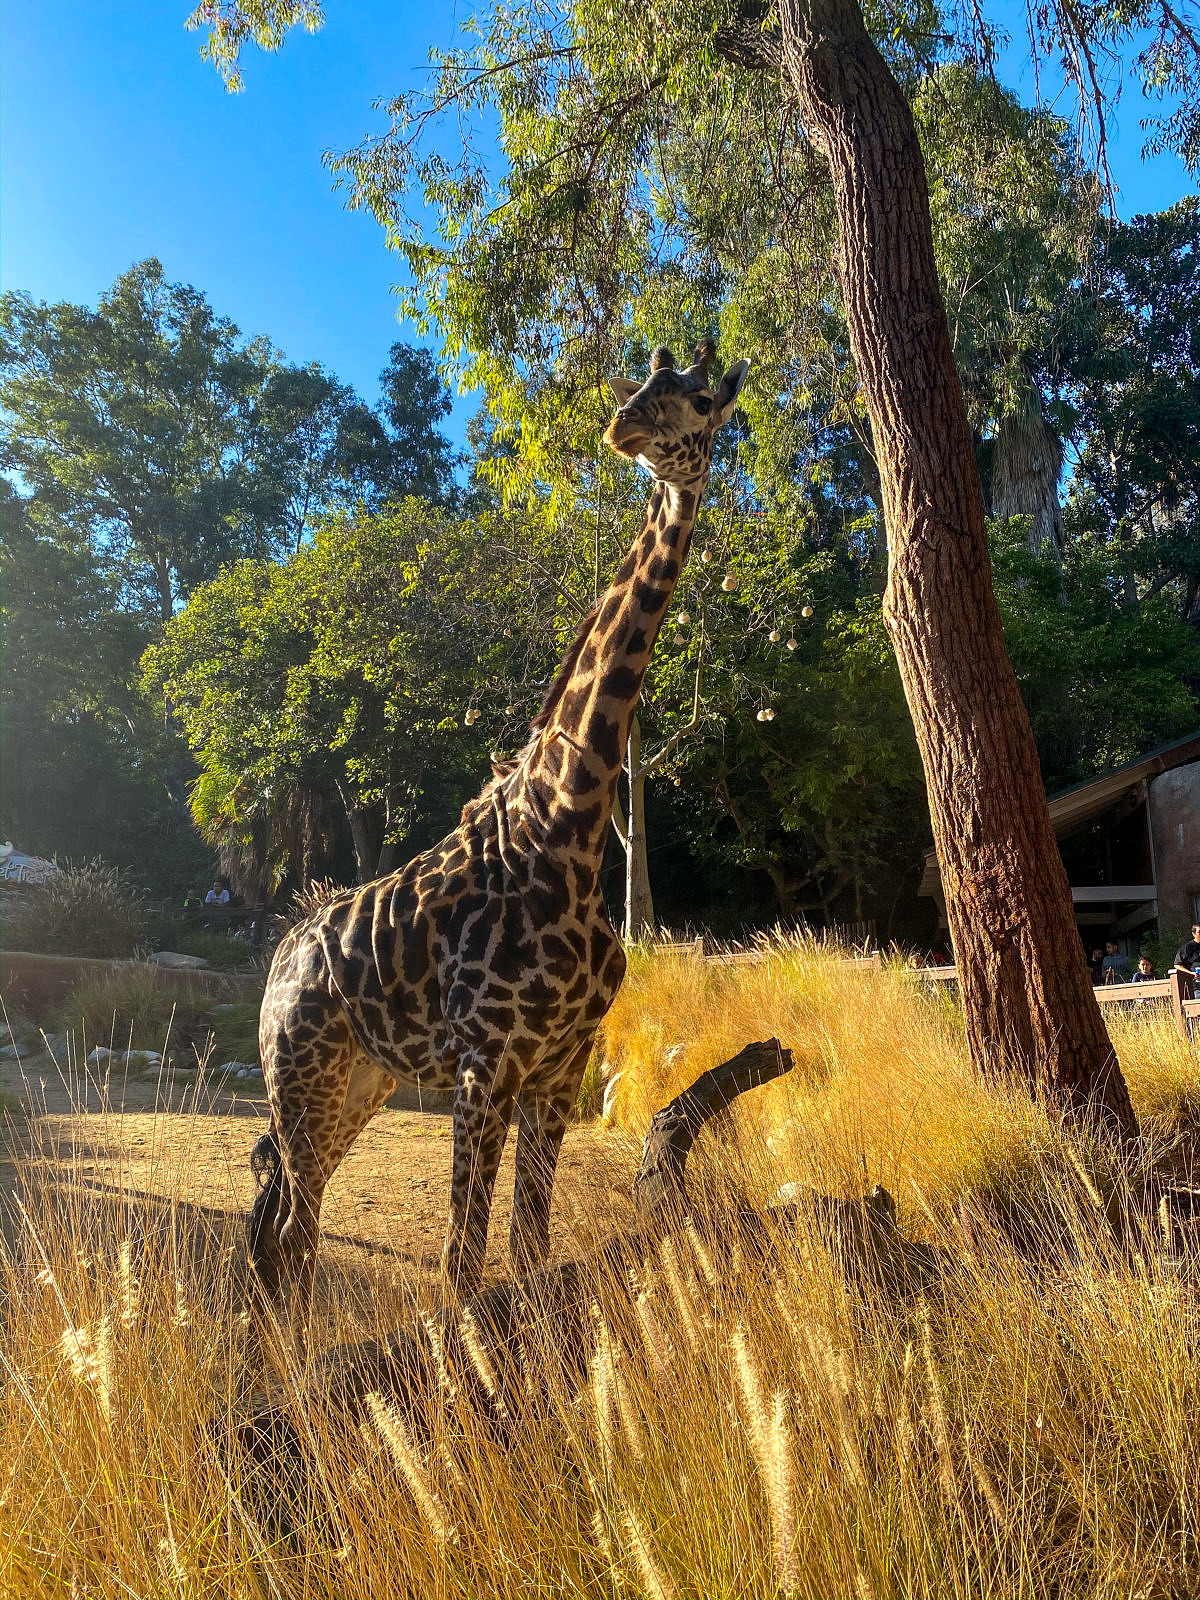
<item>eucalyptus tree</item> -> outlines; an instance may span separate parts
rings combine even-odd
[[[1069,416],[1073,458],[1067,516],[1081,542],[1099,545],[1114,563],[1122,605],[1131,615],[1161,594],[1171,599],[1178,615],[1200,631],[1200,280],[1200,204],[1194,196],[1161,213],[1108,224],[1095,237],[1091,269],[1072,290],[1065,307],[1064,328],[1050,377]]]
[[[372,509],[413,495],[439,505],[451,503],[457,494],[453,475],[459,461],[441,427],[453,408],[450,395],[429,351],[397,341],[390,349],[388,362],[380,376],[381,400],[376,408],[355,404],[341,417],[337,457],[338,467],[356,499]]]
[[[116,575],[128,604],[164,622],[195,584],[214,574],[224,560],[273,549],[275,533],[264,514],[261,477],[252,463],[253,418],[270,378],[271,354],[266,341],[243,341],[233,323],[216,315],[203,295],[188,286],[168,284],[158,261],[148,260],[129,270],[101,297],[96,310],[65,303],[47,305],[15,291],[0,301],[4,467],[16,471],[63,535],[92,548]]]
[[[1017,1071],[1070,1111],[1132,1133],[1137,1124],[1090,986],[1039,776],[1034,740],[1006,651],[991,581],[981,478],[935,259],[928,180],[910,100],[916,86],[947,58],[987,61],[996,41],[980,5],[951,33],[925,4],[865,21],[857,0],[751,0],[710,6],[662,0],[637,15],[593,0],[566,9],[500,6],[484,18],[477,47],[443,56],[430,102],[406,95],[394,103],[392,133],[342,161],[357,201],[371,206],[410,260],[418,311],[440,326],[449,352],[512,413],[563,384],[565,370],[590,380],[594,396],[617,341],[707,318],[716,285],[690,270],[689,250],[659,225],[671,172],[655,158],[670,137],[690,139],[698,161],[733,149],[753,174],[720,223],[733,237],[757,206],[773,207],[781,238],[798,215],[831,211],[837,222],[836,289],[873,450],[887,531],[889,570],[884,612],[921,751],[973,1057],[983,1072]],[[1176,97],[1157,134],[1194,163],[1200,156],[1200,44],[1188,18],[1160,0],[1139,0],[1115,10],[1097,0],[1051,2],[1028,12],[1032,47],[1056,53],[1104,130],[1100,54],[1144,32],[1143,81]],[[230,73],[247,38],[277,46],[287,25],[319,21],[316,0],[252,0],[194,14],[212,27],[207,50]],[[458,168],[427,137],[432,119],[451,106],[462,120],[484,109],[497,113],[504,162],[469,148]],[[427,203],[443,218],[440,242],[405,228]],[[533,462],[547,439],[534,404],[523,418]]]

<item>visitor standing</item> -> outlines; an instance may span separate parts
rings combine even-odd
[[[1106,943],[1106,953],[1102,961],[1102,983],[1107,984],[1124,982],[1129,980],[1133,968],[1129,957],[1121,952],[1117,943],[1111,940]]]

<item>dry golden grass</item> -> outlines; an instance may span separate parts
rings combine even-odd
[[[969,1065],[956,997],[915,982],[898,963],[880,971],[837,960],[819,943],[780,941],[756,964],[723,966],[650,949],[631,953],[628,975],[603,1030],[608,1116],[619,1125],[641,1132],[652,1113],[706,1069],[734,1054],[749,1039],[776,1036],[796,1057],[792,1074],[741,1102],[737,1114],[744,1152],[763,1184],[797,1180],[835,1193],[858,1194],[877,1182],[893,1190],[900,1204],[924,1212],[974,1190],[1019,1194],[1032,1176],[1075,1149],[1060,1127],[1017,1086],[999,1090],[978,1083]],[[1109,1017],[1110,1028],[1145,1134],[1158,1145],[1200,1129],[1200,1076],[1195,1055],[1164,1008],[1146,1007]]]
[[[865,975],[796,946],[753,968],[716,969],[662,956],[637,956],[607,1032],[612,1114],[639,1133],[651,1108],[748,1039],[776,1033],[798,1053],[793,1078],[747,1098],[700,1163],[726,1187],[762,1195],[786,1178],[852,1194],[879,1180],[895,1190],[906,1230],[942,1250],[944,1267],[919,1294],[896,1297],[850,1281],[817,1236],[780,1239],[777,1256],[720,1271],[698,1236],[680,1236],[645,1263],[635,1288],[595,1275],[594,1345],[575,1380],[554,1328],[545,1329],[544,1384],[500,1438],[460,1385],[413,1418],[382,1397],[350,1428],[301,1403],[291,1412],[316,1465],[305,1485],[282,1484],[218,1442],[243,1409],[242,1245],[238,1222],[166,1205],[152,1215],[68,1181],[52,1192],[36,1164],[2,1261],[6,1316],[0,1457],[1,1592],[24,1596],[418,1597],[565,1596],[1030,1597],[1180,1600],[1200,1593],[1200,1302],[1196,1269],[1160,1252],[1151,1228],[1130,1251],[1112,1233],[1104,1202],[1131,1198],[1140,1175],[1070,1137],[1017,1095],[990,1095],[971,1082],[951,1006],[916,994],[899,974]],[[1197,1059],[1154,1022],[1136,1018],[1116,1025],[1131,1090],[1156,1151],[1184,1150],[1197,1116]],[[998,1213],[963,1236],[953,1206],[968,1191],[1023,1207],[1045,1253],[1020,1256]],[[317,1334],[322,1345],[389,1319],[337,1296]]]

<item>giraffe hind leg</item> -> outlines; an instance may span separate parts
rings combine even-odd
[[[561,1073],[550,1073],[547,1081],[524,1085],[518,1097],[516,1112],[518,1132],[513,1206],[509,1250],[515,1272],[528,1273],[543,1266],[549,1254],[551,1209],[556,1170],[564,1134],[592,1048],[592,1036],[577,1049]]]

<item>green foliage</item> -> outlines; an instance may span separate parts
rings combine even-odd
[[[69,304],[45,305],[15,292],[0,299],[0,354],[5,434],[2,463],[20,476],[25,495],[2,479],[2,767],[4,828],[21,847],[46,854],[104,855],[171,896],[211,869],[212,859],[191,826],[186,794],[195,773],[166,704],[143,688],[138,659],[193,589],[240,555],[265,561],[300,548],[318,516],[362,500],[381,503],[410,483],[448,499],[454,460],[437,427],[450,405],[427,354],[394,344],[383,380],[384,400],[377,414],[317,365],[286,367],[265,339],[247,340],[193,288],[166,283],[159,263],[148,260],[122,276],[94,310]]]
[[[54,1023],[61,1032],[74,1032],[85,1052],[99,1044],[119,1052],[126,1049],[171,1053],[177,1063],[191,1067],[206,1054],[211,1038],[212,999],[199,986],[161,985],[156,967],[136,963],[113,968],[78,984],[59,1006]]]
[[[1077,288],[1068,303],[1063,344],[1052,376],[1071,415],[1078,448],[1066,514],[1080,535],[1112,569],[1127,610],[1165,592],[1181,615],[1200,626],[1200,493],[1195,465],[1200,456],[1200,202],[1193,196],[1162,213],[1111,225],[1097,239],[1090,278]]]
[[[198,825],[212,841],[243,852],[244,877],[260,893],[323,874],[334,862],[338,836],[353,835],[359,872],[374,875],[383,850],[436,839],[486,773],[489,744],[522,737],[560,645],[556,606],[574,615],[560,588],[548,587],[536,560],[538,531],[496,522],[457,523],[425,502],[409,499],[379,516],[331,521],[285,565],[245,562],[232,567],[195,595],[146,657],[148,679],[170,697],[201,767],[191,804]]]
[[[151,875],[190,871],[187,821],[172,810],[159,778],[167,744],[138,688],[137,661],[148,639],[143,622],[121,609],[115,589],[86,549],[52,536],[44,521],[31,517],[29,505],[0,480],[4,518],[0,542],[0,794],[6,834],[22,848],[45,855],[99,855]]]
[[[285,366],[265,338],[246,339],[192,287],[166,283],[160,263],[149,260],[129,269],[100,300],[97,311],[68,304],[45,305],[20,292],[0,297],[0,330],[6,439],[3,461],[33,492],[27,514],[60,542],[89,548],[128,608],[164,623],[195,586],[213,577],[230,559],[288,554],[301,543],[315,516],[360,497],[388,498],[414,483],[422,490],[447,490],[451,461],[436,425],[449,406],[426,354],[395,344],[383,379],[386,398],[379,416],[318,365]]]
[[[62,868],[5,919],[4,942],[10,949],[51,954],[93,957],[131,957],[145,939],[145,911],[140,897],[123,873],[99,860]]]
[[[169,923],[154,929],[154,943],[156,948],[202,958],[214,967],[236,969],[254,965],[256,953],[246,941],[186,923]]]
[[[0,302],[6,431],[5,466],[17,470],[34,493],[31,515],[54,517],[77,543],[105,553],[124,594],[149,617],[169,618],[178,600],[231,556],[269,549],[249,447],[249,415],[260,398],[270,367],[265,341],[243,346],[232,323],[215,315],[203,295],[188,287],[167,284],[157,260],[133,267],[101,298],[97,312],[68,304],[37,304],[25,293],[7,293]]]
[[[205,1017],[212,1030],[212,1059],[217,1065],[230,1060],[251,1064],[259,1063],[259,1027],[260,999],[219,1003],[212,1006]]]

